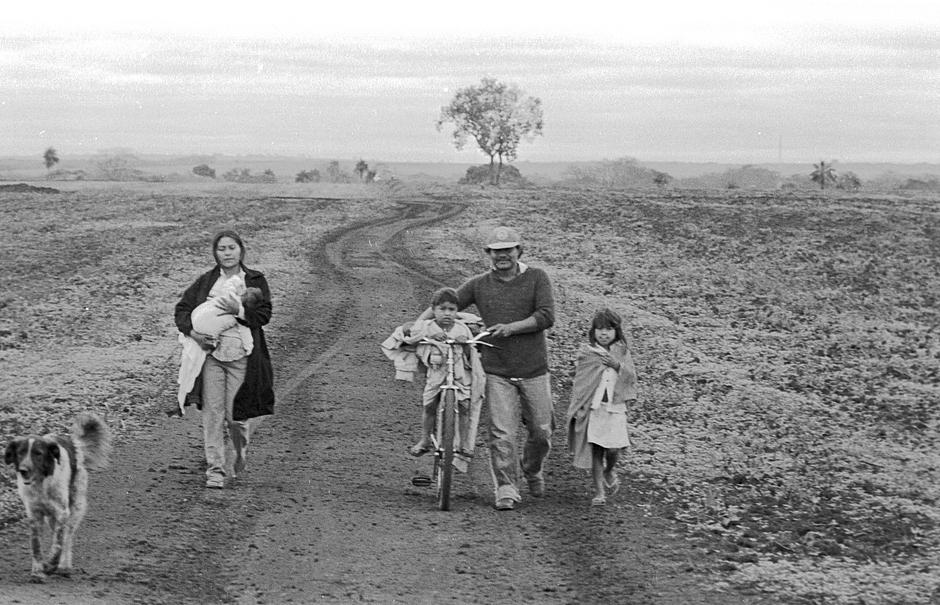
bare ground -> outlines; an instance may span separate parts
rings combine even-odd
[[[630,484],[604,509],[589,507],[588,478],[569,467],[560,430],[547,473],[549,493],[542,499],[527,498],[515,512],[496,512],[492,507],[492,488],[482,448],[467,475],[458,476],[453,511],[438,511],[432,490],[411,487],[409,478],[428,461],[414,462],[404,451],[417,431],[419,386],[393,381],[393,370],[377,346],[393,327],[422,309],[434,279],[411,267],[395,233],[461,209],[447,204],[405,203],[394,214],[355,224],[315,241],[304,251],[310,274],[288,289],[290,299],[278,306],[290,315],[274,315],[279,327],[269,331],[277,381],[278,412],[258,427],[247,473],[222,492],[205,490],[198,411],[181,420],[162,418],[155,405],[147,427],[129,434],[120,444],[111,469],[91,476],[91,508],[77,539],[75,558],[79,572],[69,579],[54,576],[44,585],[30,584],[26,523],[11,523],[0,532],[0,601],[7,603],[431,603],[549,602],[553,603],[759,603],[760,596],[706,591],[708,579],[724,563],[684,541],[676,523],[657,516],[658,503]],[[563,414],[567,394],[556,391],[557,413]]]

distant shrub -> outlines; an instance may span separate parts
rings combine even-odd
[[[661,172],[662,171],[653,170],[653,182],[659,187],[663,187],[670,184],[674,179],[672,176],[667,173]]]
[[[86,180],[88,174],[83,170],[68,170],[60,169],[48,173],[46,177],[48,180],[69,181],[79,181]]]
[[[848,171],[843,173],[837,178],[836,187],[839,189],[849,191],[858,191],[861,187],[862,181],[854,172]]]
[[[491,183],[490,164],[485,164],[468,168],[464,177],[459,180],[460,184],[482,185]],[[502,168],[500,179],[500,184],[507,185],[525,186],[529,184],[516,167],[510,164],[505,164]]]
[[[321,175],[318,169],[308,170],[304,170],[298,173],[295,178],[295,182],[301,183],[316,182],[320,182],[321,178]]]
[[[277,178],[275,174],[271,169],[266,169],[261,175],[253,175],[249,168],[234,168],[221,175],[225,181],[241,183],[273,183],[277,182]]]
[[[192,172],[198,176],[208,177],[208,178],[216,179],[216,171],[212,168],[206,164],[200,164],[193,168]]]
[[[97,163],[98,170],[102,179],[110,181],[121,181],[144,180],[140,177],[144,174],[131,165],[138,160],[133,154],[116,154],[114,155],[105,155]]]
[[[624,187],[640,187],[661,186],[668,183],[672,179],[670,175],[640,165],[636,159],[628,157],[624,157],[585,166],[572,166],[567,169],[564,176],[564,182],[572,185],[583,186]]]
[[[940,180],[935,177],[931,177],[927,178],[908,178],[905,182],[901,184],[899,188],[903,190],[928,191],[940,191]]]
[[[783,183],[782,177],[775,171],[752,165],[745,165],[739,168],[732,168],[720,173],[711,173],[700,176],[681,179],[682,187],[726,189],[732,190],[747,189],[773,190],[781,187]]]
[[[250,182],[252,177],[249,169],[245,168],[234,168],[222,174],[222,178],[226,181],[231,182]]]

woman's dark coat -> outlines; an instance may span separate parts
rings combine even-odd
[[[254,343],[252,351],[249,355],[245,380],[235,396],[233,408],[233,420],[244,420],[254,417],[273,414],[274,406],[273,373],[270,357],[262,327],[269,322],[272,312],[270,292],[266,279],[262,273],[243,266],[246,287],[258,287],[263,293],[263,301],[252,309],[245,308],[245,320],[237,320],[250,329]],[[211,289],[220,276],[221,269],[218,265],[211,270],[200,276],[183,294],[175,309],[175,323],[180,332],[188,336],[192,330],[191,313],[200,304],[206,300]],[[195,405],[201,410],[202,374],[196,380],[193,390],[186,396],[186,405]]]

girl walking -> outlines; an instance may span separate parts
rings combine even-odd
[[[623,334],[621,317],[611,309],[605,308],[595,312],[588,335],[589,344],[583,344],[578,353],[570,403],[566,418],[569,448],[573,455],[573,465],[578,468],[591,469],[595,494],[591,503],[595,506],[605,505],[607,496],[616,494],[620,487],[620,480],[616,468],[620,450],[630,445],[626,416],[627,402],[636,399],[636,372],[629,349]]]

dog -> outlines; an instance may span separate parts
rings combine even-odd
[[[42,436],[32,435],[15,439],[5,447],[4,462],[15,467],[18,491],[30,523],[32,560],[31,582],[44,582],[48,574],[55,572],[67,577],[72,573],[72,544],[74,535],[87,510],[88,470],[104,469],[110,460],[111,436],[107,424],[97,416],[88,412],[77,415],[71,428],[70,436],[49,434]],[[52,531],[52,544],[46,560],[42,560],[41,536],[46,522]]]

